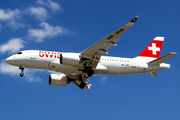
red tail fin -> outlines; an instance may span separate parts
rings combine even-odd
[[[142,57],[146,57],[159,58],[162,46],[164,39],[164,37],[155,37],[154,39],[145,49],[139,56]]]

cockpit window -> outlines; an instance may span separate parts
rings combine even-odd
[[[17,54],[22,54],[22,52],[18,52]]]

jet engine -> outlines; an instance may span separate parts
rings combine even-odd
[[[79,54],[75,53],[62,53],[60,56],[60,63],[64,65],[70,65],[75,66],[79,65],[80,59]]]
[[[50,85],[61,86],[67,86],[67,85],[69,82],[67,76],[63,74],[50,74],[49,77],[49,83]]]

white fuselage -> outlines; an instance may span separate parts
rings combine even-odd
[[[63,52],[56,52],[44,51],[46,52],[42,54],[39,50],[28,50],[26,51],[21,51],[21,53],[17,54],[15,54],[6,59],[6,62],[12,65],[17,66],[23,66],[26,68],[45,69],[46,69],[62,73],[67,74],[83,74],[83,72],[79,69],[83,69],[83,66],[81,67],[74,65],[66,65],[60,64],[60,54]],[[153,66],[148,65],[148,62],[153,59],[148,59],[132,58],[128,58],[114,57],[102,56],[96,68],[97,69],[93,69],[94,73],[94,75],[109,74],[115,75],[119,75],[136,74],[141,73],[152,72],[160,70],[169,69],[171,65],[163,63],[159,65]],[[72,53],[72,59],[74,54],[75,55],[79,56],[81,54],[77,53]]]

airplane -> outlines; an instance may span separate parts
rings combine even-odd
[[[21,71],[20,76],[23,77],[25,68],[46,69],[60,73],[61,74],[49,74],[49,84],[57,86],[67,86],[71,81],[80,88],[83,89],[88,89],[92,86],[86,81],[89,81],[88,78],[94,75],[103,75],[107,74],[114,75],[126,75],[133,74],[148,73],[152,76],[156,76],[159,70],[169,69],[171,65],[163,63],[177,53],[172,52],[164,56],[160,57],[161,50],[164,39],[164,37],[155,37],[152,41],[144,50],[141,54],[134,58],[110,57],[112,56],[101,56],[104,54],[108,54],[107,51],[113,46],[117,46],[116,44],[120,39],[119,37],[126,31],[133,26],[139,16],[136,16],[128,23],[114,32],[98,42],[85,50],[79,53],[55,52],[51,51],[35,50],[29,50],[21,51],[9,57],[5,61],[9,64],[14,66],[18,66]]]

